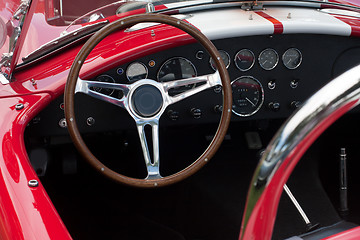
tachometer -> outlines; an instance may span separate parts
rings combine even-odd
[[[256,79],[250,76],[243,76],[245,77],[240,77],[235,80],[231,83],[233,95],[233,111],[236,115],[244,117],[253,115],[260,109],[263,103],[264,99],[264,93],[263,88],[260,82]]]
[[[157,77],[160,82],[164,82],[168,81],[177,80],[194,77],[198,76],[195,68],[193,64],[188,59],[181,57],[174,57],[169,59],[161,66],[159,71]]]
[[[174,57],[169,59],[161,66],[157,76],[158,80],[158,81],[163,82],[188,78],[195,77],[197,76],[196,68],[195,67],[188,59],[181,57]],[[189,85],[172,89],[169,90],[169,94],[172,96],[179,94],[187,90],[192,88],[196,85],[195,84]]]

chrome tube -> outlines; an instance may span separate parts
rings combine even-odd
[[[278,205],[283,187],[300,158],[308,148],[317,138],[320,134],[336,120],[354,107],[359,104],[360,92],[360,65],[343,74],[332,81],[307,100],[303,106],[299,109],[287,120],[274,137],[266,149],[255,172],[248,192],[247,201],[241,228],[240,239],[266,240],[271,238]]]

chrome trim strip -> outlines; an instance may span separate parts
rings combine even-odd
[[[336,78],[316,93],[283,124],[266,149],[255,172],[249,189],[240,238],[241,239],[247,239],[255,230],[265,233],[261,236],[271,237],[272,229],[273,228],[278,204],[282,190],[282,188],[297,162],[315,139],[329,126],[336,120],[344,114],[359,104],[360,94],[360,65],[359,65]]]

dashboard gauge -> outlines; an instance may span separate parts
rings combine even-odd
[[[252,68],[253,64],[254,66],[255,58],[254,54],[251,50],[247,49],[242,49],[235,55],[235,59],[234,59],[236,67],[240,70],[242,71],[246,71]]]
[[[126,75],[129,81],[132,82],[143,79],[146,79],[148,75],[148,70],[144,63],[139,62],[135,62],[133,63],[132,63],[128,66],[126,71]]]
[[[250,76],[243,76],[245,77],[240,77],[235,80],[231,83],[233,95],[233,108],[232,110],[236,115],[244,117],[250,116],[256,113],[261,107],[263,103],[264,99],[264,93],[263,88],[260,82],[256,79]]]
[[[289,69],[295,69],[300,66],[300,65],[302,61],[302,55],[301,53],[298,49],[294,48],[290,48],[283,54],[282,59],[284,65]]]
[[[169,59],[161,66],[157,76],[158,81],[163,82],[188,78],[196,77],[197,75],[196,69],[194,65],[188,59],[181,57],[174,57]],[[195,87],[195,84],[179,87],[172,89],[169,90],[169,95],[174,96],[194,87]]]
[[[115,81],[111,76],[107,75],[101,75],[97,77],[96,77],[95,81],[104,82],[115,83]],[[100,93],[107,95],[111,95],[114,91],[114,89],[105,88],[95,87],[94,86],[93,90]]]
[[[227,69],[229,67],[230,63],[230,58],[229,54],[225,51],[223,50],[219,50],[220,55]],[[211,57],[210,59],[210,65],[212,69],[216,71],[217,67],[216,69],[215,63]]]
[[[271,70],[275,68],[277,66],[279,59],[278,53],[273,49],[268,48],[268,49],[263,50],[260,54],[258,60],[261,67],[266,70]]]
[[[198,76],[195,68],[193,64],[188,59],[181,57],[173,57],[175,58],[168,59],[161,67],[157,75],[158,81],[163,82],[188,78],[194,77]]]

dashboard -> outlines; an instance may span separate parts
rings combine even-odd
[[[285,35],[266,35],[242,37],[214,40],[213,42],[220,52],[230,76],[233,93],[233,107],[232,122],[287,118],[309,97],[329,81],[346,70],[360,63],[356,56],[360,55],[360,41],[356,38],[327,35],[301,34],[289,34]],[[90,80],[97,81],[124,83],[129,84],[145,78],[163,82],[215,73],[215,68],[208,54],[199,44],[195,43],[171,49],[146,56],[104,72]],[[170,106],[166,110],[161,119],[161,125],[168,126],[182,124],[217,123],[222,109],[222,91],[221,86],[216,86]],[[78,115],[77,119],[80,130],[87,132],[109,131],[126,129],[135,126],[134,122],[126,111],[114,105],[109,104],[82,94],[77,94],[75,99]],[[52,103],[34,119],[47,119],[40,123],[32,124],[31,128],[44,134],[56,135],[67,134],[63,110],[63,99],[61,97]],[[110,89],[98,88],[94,90],[113,97],[121,98],[121,93]],[[197,86],[190,85],[182,88],[172,89],[171,96]]]

